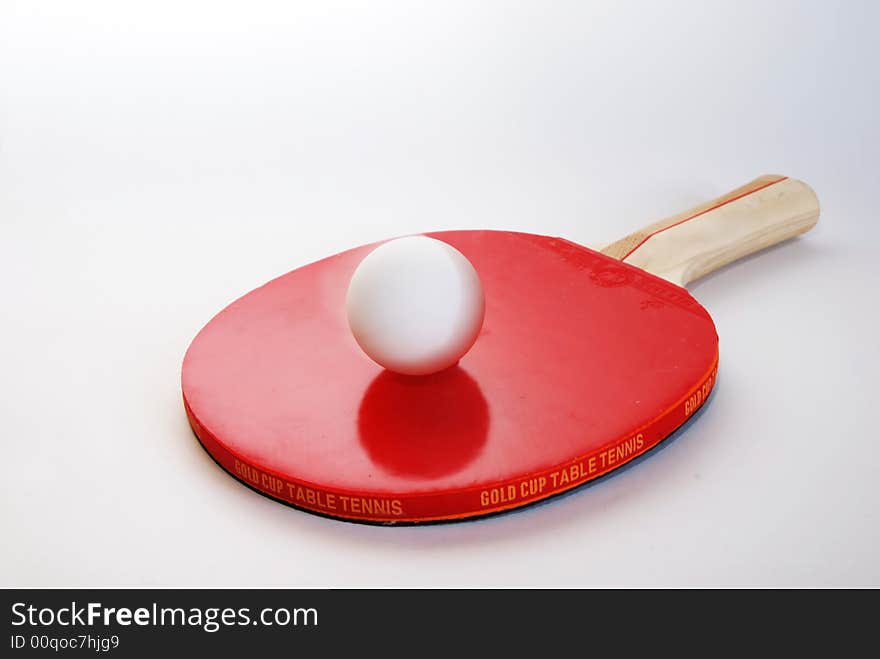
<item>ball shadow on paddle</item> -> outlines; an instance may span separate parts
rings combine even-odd
[[[407,376],[384,371],[371,382],[361,401],[358,417],[359,440],[374,463],[387,472],[398,476],[429,480],[449,475],[463,468],[478,456],[486,441],[490,422],[488,406],[477,382],[457,365],[438,373],[427,376]]]

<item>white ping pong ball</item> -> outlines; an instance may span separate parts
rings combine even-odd
[[[424,236],[410,236],[386,242],[367,255],[354,272],[347,291],[346,311],[352,334],[361,348],[372,360],[389,370],[408,375],[425,375],[443,370],[457,363],[473,345],[482,327],[485,306],[482,284],[472,264],[463,254],[445,242]]]

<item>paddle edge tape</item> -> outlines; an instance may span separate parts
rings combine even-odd
[[[230,475],[250,488],[275,500],[305,511],[341,520],[386,525],[452,521],[484,516],[526,506],[563,493],[610,473],[655,447],[682,425],[707,401],[717,379],[718,349],[706,374],[673,405],[650,422],[588,453],[553,467],[513,479],[442,493],[386,494],[336,489],[289,477],[243,457],[225,446],[196,418],[183,394],[183,402],[190,425],[204,449]]]

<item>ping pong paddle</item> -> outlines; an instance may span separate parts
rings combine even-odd
[[[456,366],[431,376],[403,376],[381,369],[361,352],[347,325],[344,301],[349,280],[357,265],[376,245],[358,247],[289,272],[229,304],[200,331],[185,354],[182,371],[183,402],[192,428],[205,449],[225,471],[257,491],[303,510],[347,520],[378,523],[412,523],[462,519],[512,509],[554,496],[612,471],[656,446],[704,405],[716,379],[719,343],[710,314],[683,288],[687,283],[732,261],[809,230],[818,221],[818,201],[807,184],[783,176],[764,176],[711,202],[646,227],[598,251],[559,238],[503,231],[452,231],[427,234],[454,246],[472,262],[482,281],[487,306],[481,336]]]

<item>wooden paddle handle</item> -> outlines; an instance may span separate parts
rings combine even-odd
[[[604,248],[604,254],[641,268],[681,286],[686,284],[733,261],[808,231],[818,222],[819,206],[816,195],[806,183],[786,177],[768,175],[759,178],[723,196],[687,211],[652,224]]]

